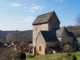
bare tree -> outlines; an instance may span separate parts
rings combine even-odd
[[[80,14],[79,14],[76,19],[76,25],[79,26],[80,26]]]
[[[11,34],[13,33],[8,33],[6,37],[6,41],[9,42],[11,42],[15,40],[15,35]]]
[[[20,52],[14,51],[10,48],[6,46],[2,46],[4,47],[0,47],[0,60],[20,60]]]

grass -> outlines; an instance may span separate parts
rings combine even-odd
[[[52,54],[42,55],[36,56],[34,57],[33,55],[29,54],[27,54],[27,59],[28,60],[54,60],[52,59],[57,60],[55,59],[60,60],[57,58],[62,58],[62,60],[66,60],[67,54],[68,53],[55,53],[57,54]],[[77,60],[80,60],[80,52],[72,52],[71,54],[76,56],[77,58]],[[28,55],[30,55],[30,57],[28,57]]]

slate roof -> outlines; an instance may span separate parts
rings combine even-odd
[[[47,23],[50,19],[52,15],[53,14],[57,15],[56,14],[54,10],[53,12],[51,12],[44,14],[38,16],[35,20],[32,25],[42,24],[43,23]],[[57,16],[56,18],[58,19]],[[59,19],[58,21],[60,22]]]
[[[73,37],[73,41],[78,41],[72,32],[70,32],[64,27],[63,27],[58,30],[56,32],[57,37],[61,37],[59,38],[64,37]]]
[[[69,36],[72,37],[73,37],[73,41],[78,41],[72,32],[69,32]]]
[[[58,30],[56,32],[57,37],[68,37],[69,35],[69,34],[68,30],[64,27],[63,27]]]
[[[55,36],[54,35],[52,31],[41,31],[41,33],[46,42],[58,41],[57,37]]]

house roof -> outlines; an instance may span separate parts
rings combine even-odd
[[[56,32],[57,37],[73,37],[73,41],[77,41],[77,40],[73,33],[68,31],[65,27],[63,27],[58,30]]]
[[[54,35],[52,31],[41,31],[41,33],[46,42],[58,41],[57,37]]]
[[[56,14],[53,10],[53,12],[51,12],[44,14],[38,16],[35,20],[32,25],[36,25],[46,23],[49,21],[52,15],[53,14],[57,15]],[[59,20],[59,22],[60,22],[60,21]]]
[[[69,34],[68,30],[64,27],[60,28],[60,29],[56,31],[57,37],[68,37],[69,35]]]
[[[69,36],[72,37],[73,37],[73,41],[78,41],[72,32],[69,32]]]

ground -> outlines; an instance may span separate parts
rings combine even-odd
[[[30,57],[27,57],[27,60],[50,60],[54,59],[55,60],[61,58],[63,59],[61,60],[66,60],[67,54],[69,53],[58,53],[54,54],[51,54],[39,56],[32,57],[34,56]],[[77,58],[77,60],[80,60],[80,52],[72,52],[71,54],[76,56]]]

